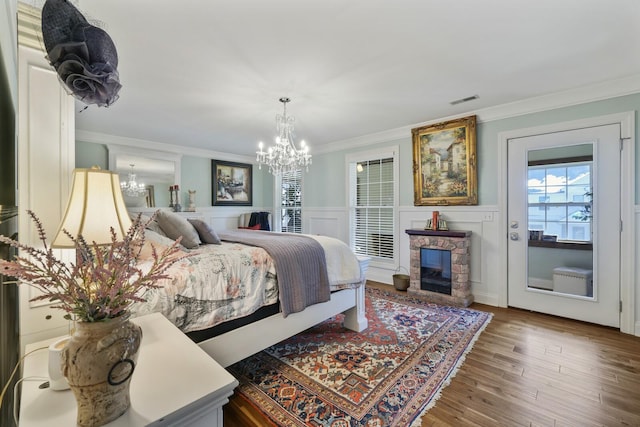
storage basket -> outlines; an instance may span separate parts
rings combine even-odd
[[[401,274],[400,271],[404,269],[406,272],[406,268],[400,267],[396,270],[396,274],[393,275],[393,282],[395,289],[401,291],[405,291],[409,288],[410,284],[410,276],[407,274]]]
[[[553,269],[553,291],[568,294],[586,296],[593,296],[593,277],[592,270],[572,267],[557,267]]]

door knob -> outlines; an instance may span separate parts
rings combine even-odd
[[[511,232],[510,234],[510,238],[512,241],[516,241],[519,240],[519,233],[515,232]]]

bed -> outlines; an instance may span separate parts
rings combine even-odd
[[[188,257],[179,261],[169,270],[170,278],[162,281],[159,288],[147,290],[144,295],[146,301],[135,305],[132,310],[135,316],[159,311],[192,339],[219,363],[225,367],[335,315],[344,313],[344,327],[360,332],[368,327],[364,309],[364,275],[366,268],[366,259],[358,259],[344,242],[330,237],[241,230],[217,234],[213,234],[218,243],[209,243],[191,244]],[[147,239],[157,247],[171,243],[175,233],[163,236],[165,228],[147,230]],[[322,252],[323,258],[304,258],[306,250]],[[184,218],[179,220],[172,216],[171,221],[180,221],[182,229],[186,227]],[[143,269],[151,260],[143,259],[140,264]],[[289,263],[293,273],[282,269]],[[207,232],[207,227],[200,222],[196,224]],[[283,247],[284,255],[278,252],[277,247]],[[303,282],[304,286],[295,288]]]

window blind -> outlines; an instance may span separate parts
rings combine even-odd
[[[281,189],[281,212],[282,232],[302,233],[302,170],[296,171],[286,172],[282,174]]]
[[[380,159],[357,162],[355,168],[355,200],[352,200],[351,224],[352,238],[352,245],[357,254],[386,259],[394,259],[394,158],[384,158]]]

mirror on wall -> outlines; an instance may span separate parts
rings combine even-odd
[[[180,185],[180,168],[181,154],[151,150],[146,150],[109,144],[109,170],[118,172],[121,183],[130,180],[130,174],[135,174],[135,181],[139,184],[144,184],[146,190],[138,196],[130,196],[123,194],[127,207],[168,207],[170,203],[169,187],[176,184]]]
[[[593,200],[593,145],[589,143],[570,146],[532,150],[528,152],[527,215],[529,235],[527,256],[528,262],[528,287],[536,289],[582,297],[593,298],[594,294],[593,269]]]

